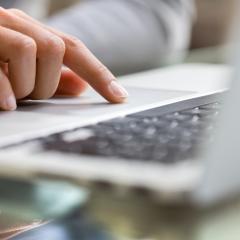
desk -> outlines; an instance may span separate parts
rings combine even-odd
[[[76,212],[71,216],[61,220],[52,222],[19,235],[18,237],[13,238],[13,240],[20,240],[31,239],[38,240],[42,239],[61,240],[88,240],[92,239],[97,240],[127,239],[136,240],[214,240],[239,240],[240,232],[239,224],[240,224],[240,200],[208,210],[192,209],[188,207],[164,207],[155,202],[155,203],[144,197],[138,197],[126,198],[122,196],[118,196],[110,195],[106,192],[102,191],[92,195],[87,205]]]

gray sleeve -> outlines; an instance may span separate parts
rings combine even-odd
[[[6,0],[8,1],[4,0],[0,0],[0,6],[5,8],[9,8],[14,6],[14,4],[18,1],[16,0]]]
[[[188,46],[190,37],[194,8],[193,0],[88,0],[81,4],[78,4],[58,14],[47,20],[48,24],[59,29],[75,36],[82,40],[95,55],[107,66],[115,73],[122,74],[157,67],[172,58],[174,54],[178,55],[184,52]]]

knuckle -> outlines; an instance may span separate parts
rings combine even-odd
[[[19,53],[19,52],[22,53],[26,54],[27,53],[33,54],[33,53],[35,54],[37,50],[37,46],[34,40],[29,37],[19,37],[21,38],[16,38],[16,39],[12,45],[13,48]]]
[[[0,18],[3,18],[4,20],[4,18],[9,16],[9,14],[8,10],[4,9],[5,8],[0,7]]]
[[[60,38],[56,36],[52,36],[47,38],[46,38],[42,44],[42,52],[45,54],[51,54],[56,56],[60,56],[60,57],[64,56],[65,52],[65,45],[64,41]]]
[[[64,40],[67,46],[74,48],[79,48],[81,49],[86,48],[86,47],[82,41],[77,38],[73,36],[66,36]]]
[[[26,14],[24,12],[20,10],[15,8],[10,8],[12,9],[8,9],[8,11],[16,15],[20,16],[24,16]]]
[[[107,67],[101,64],[97,65],[99,66],[96,66],[94,73],[94,75],[99,76],[100,75],[101,76],[107,74],[109,71]]]

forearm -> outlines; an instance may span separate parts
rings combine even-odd
[[[106,64],[109,68],[118,73],[126,73],[150,68],[159,66],[163,62],[174,52],[182,51],[187,48],[190,34],[192,13],[191,4],[192,0],[174,0],[170,1],[150,0],[92,0],[76,6],[48,20],[49,24],[59,29],[74,35],[82,40],[93,52],[96,56]]]

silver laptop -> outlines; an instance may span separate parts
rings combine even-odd
[[[164,79],[157,81],[150,79],[150,76],[158,78],[158,74],[143,74],[125,78],[123,83],[130,93],[130,97],[127,103],[119,105],[112,105],[107,103],[95,93],[91,91],[81,97],[72,99],[61,98],[44,101],[23,101],[16,112],[0,112],[0,175],[4,177],[17,178],[35,181],[42,179],[64,180],[72,182],[81,186],[95,186],[113,191],[125,191],[129,194],[147,194],[156,197],[160,201],[170,203],[177,203],[186,202],[199,206],[205,206],[237,195],[240,191],[239,163],[240,157],[239,148],[240,136],[239,132],[240,110],[236,106],[239,100],[240,82],[240,74],[236,73],[232,90],[228,93],[221,89],[198,92],[192,88],[192,92],[183,76],[177,79],[175,67],[171,72],[175,73],[175,80],[168,79],[173,82],[167,91],[163,81],[167,82],[166,75],[159,74]],[[198,72],[193,66],[189,66],[187,70],[199,79]],[[181,89],[176,89],[177,81],[184,81]],[[240,56],[236,65],[240,67]],[[204,78],[206,72],[202,69]],[[194,79],[188,79],[189,83]]]

